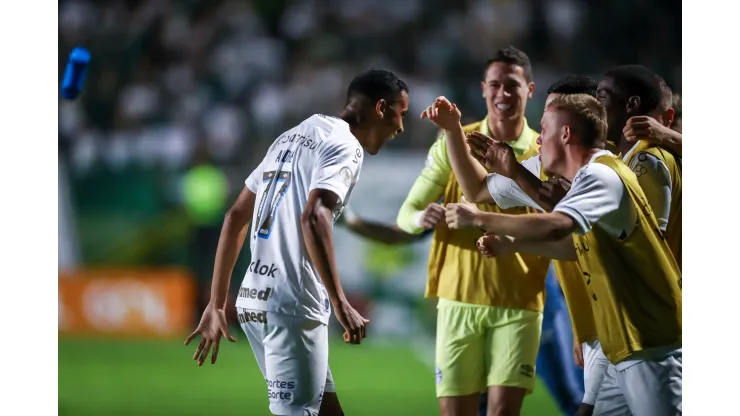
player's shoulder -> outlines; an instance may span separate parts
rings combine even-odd
[[[304,129],[313,133],[325,143],[324,147],[347,147],[358,146],[359,143],[355,136],[351,133],[349,125],[347,122],[338,117],[324,115],[322,114],[315,114],[303,121]]]
[[[575,176],[573,182],[573,187],[577,184],[584,186],[604,188],[612,189],[617,188],[621,188],[623,184],[618,172],[608,165],[603,163],[599,163],[591,162],[584,166]]]
[[[655,164],[660,163],[666,166],[666,168],[671,167],[680,167],[680,158],[671,151],[663,147],[654,145],[650,145],[643,148],[635,155],[634,162],[637,163],[651,163]]]

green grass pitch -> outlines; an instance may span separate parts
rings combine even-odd
[[[237,344],[222,342],[218,364],[199,367],[191,359],[195,347],[182,345],[182,340],[153,341],[149,340],[130,340],[126,341],[60,338],[58,347],[59,369],[59,414],[65,416],[106,415],[151,416],[158,415],[269,415],[266,388],[247,340],[239,335]],[[330,362],[340,400],[347,416],[439,415],[434,389],[434,370],[420,360],[411,348],[397,344],[379,345],[369,343],[358,346],[344,345],[341,341],[331,345]],[[523,415],[557,415],[558,411],[543,385],[539,382],[535,392],[525,399]]]

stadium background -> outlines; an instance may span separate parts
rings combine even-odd
[[[238,328],[232,330],[239,342],[222,347],[218,365],[199,368],[190,360],[194,349],[180,343],[195,324],[204,305],[222,215],[274,137],[312,113],[336,114],[342,107],[346,85],[355,73],[371,67],[389,68],[401,76],[411,88],[411,115],[404,132],[376,157],[368,158],[352,202],[353,210],[365,218],[392,223],[403,199],[421,169],[436,130],[414,116],[441,94],[458,103],[468,122],[486,115],[479,87],[483,61],[497,48],[511,43],[530,54],[537,89],[526,110],[530,125],[537,126],[548,85],[562,75],[575,72],[597,76],[615,63],[642,63],[661,73],[675,90],[681,90],[681,4],[666,0],[530,0],[357,0],[59,1],[59,80],[72,47],[85,45],[93,55],[84,93],[76,102],[59,102],[59,412],[64,415],[268,414],[265,389],[247,341]],[[351,415],[438,414],[433,379],[434,303],[423,299],[428,241],[394,249],[360,240],[339,227],[336,231],[337,258],[345,288],[373,323],[367,343],[355,348],[344,345],[335,325],[330,359],[345,410]],[[558,414],[542,384],[525,402],[524,415]],[[238,287],[250,255],[244,249],[232,278],[232,292]]]

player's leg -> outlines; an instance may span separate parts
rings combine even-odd
[[[596,399],[609,365],[609,362],[602,350],[598,341],[593,341],[589,343],[583,343],[582,346],[584,365],[584,380],[585,390],[581,404],[575,416],[591,416],[593,413]]]
[[[326,383],[328,367],[328,327],[321,322],[275,314],[271,314],[266,328],[264,341],[265,353],[266,379],[270,401],[270,410],[275,416],[309,415],[318,416],[323,390]]]
[[[333,379],[330,368],[327,368],[327,373],[326,380],[321,399],[321,405],[319,413],[319,416],[343,416],[344,414],[336,392],[336,388]]]
[[[237,308],[237,318],[241,328],[245,334],[256,359],[259,368],[264,378],[266,373],[265,366],[265,351],[263,341],[264,341],[265,323],[261,323],[257,321],[253,321],[249,319],[249,311],[242,308]]]
[[[619,386],[622,391],[632,413],[638,415],[665,416],[673,416],[682,414],[682,355],[680,351],[658,360],[646,360],[628,364],[625,369],[617,365],[617,377]]]
[[[486,333],[486,346],[485,353],[488,372],[486,376],[488,393],[488,416],[519,416],[525,396],[533,391],[536,383],[535,366],[540,342],[543,313],[523,310],[502,308],[491,308],[486,325],[488,329]]]
[[[583,371],[574,362],[572,350],[573,335],[571,322],[564,296],[558,284],[553,267],[551,265],[546,282],[546,296],[542,327],[542,332],[536,368],[537,376],[543,381],[563,413],[570,415],[576,412],[579,407],[584,393],[583,380]]]
[[[594,404],[593,415],[606,416],[628,416],[632,415],[618,382],[616,367],[610,363],[605,374],[600,387]]]
[[[436,393],[439,400],[441,416],[466,416],[476,414],[480,393],[485,390],[485,382],[482,362],[484,357],[483,350],[485,341],[479,320],[486,308],[482,307],[462,305],[441,299],[438,306],[438,312],[435,359],[436,365]]]

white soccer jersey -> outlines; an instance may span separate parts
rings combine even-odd
[[[315,114],[297,126],[279,136],[271,146],[262,162],[246,181],[246,186],[257,195],[250,237],[251,261],[239,291],[236,306],[247,309],[265,311],[315,320],[327,324],[332,310],[328,294],[311,260],[304,243],[300,219],[310,192],[315,189],[327,189],[337,194],[341,202],[334,214],[334,220],[340,215],[359,176],[364,155],[361,145],[352,134],[347,123],[339,118]]]

